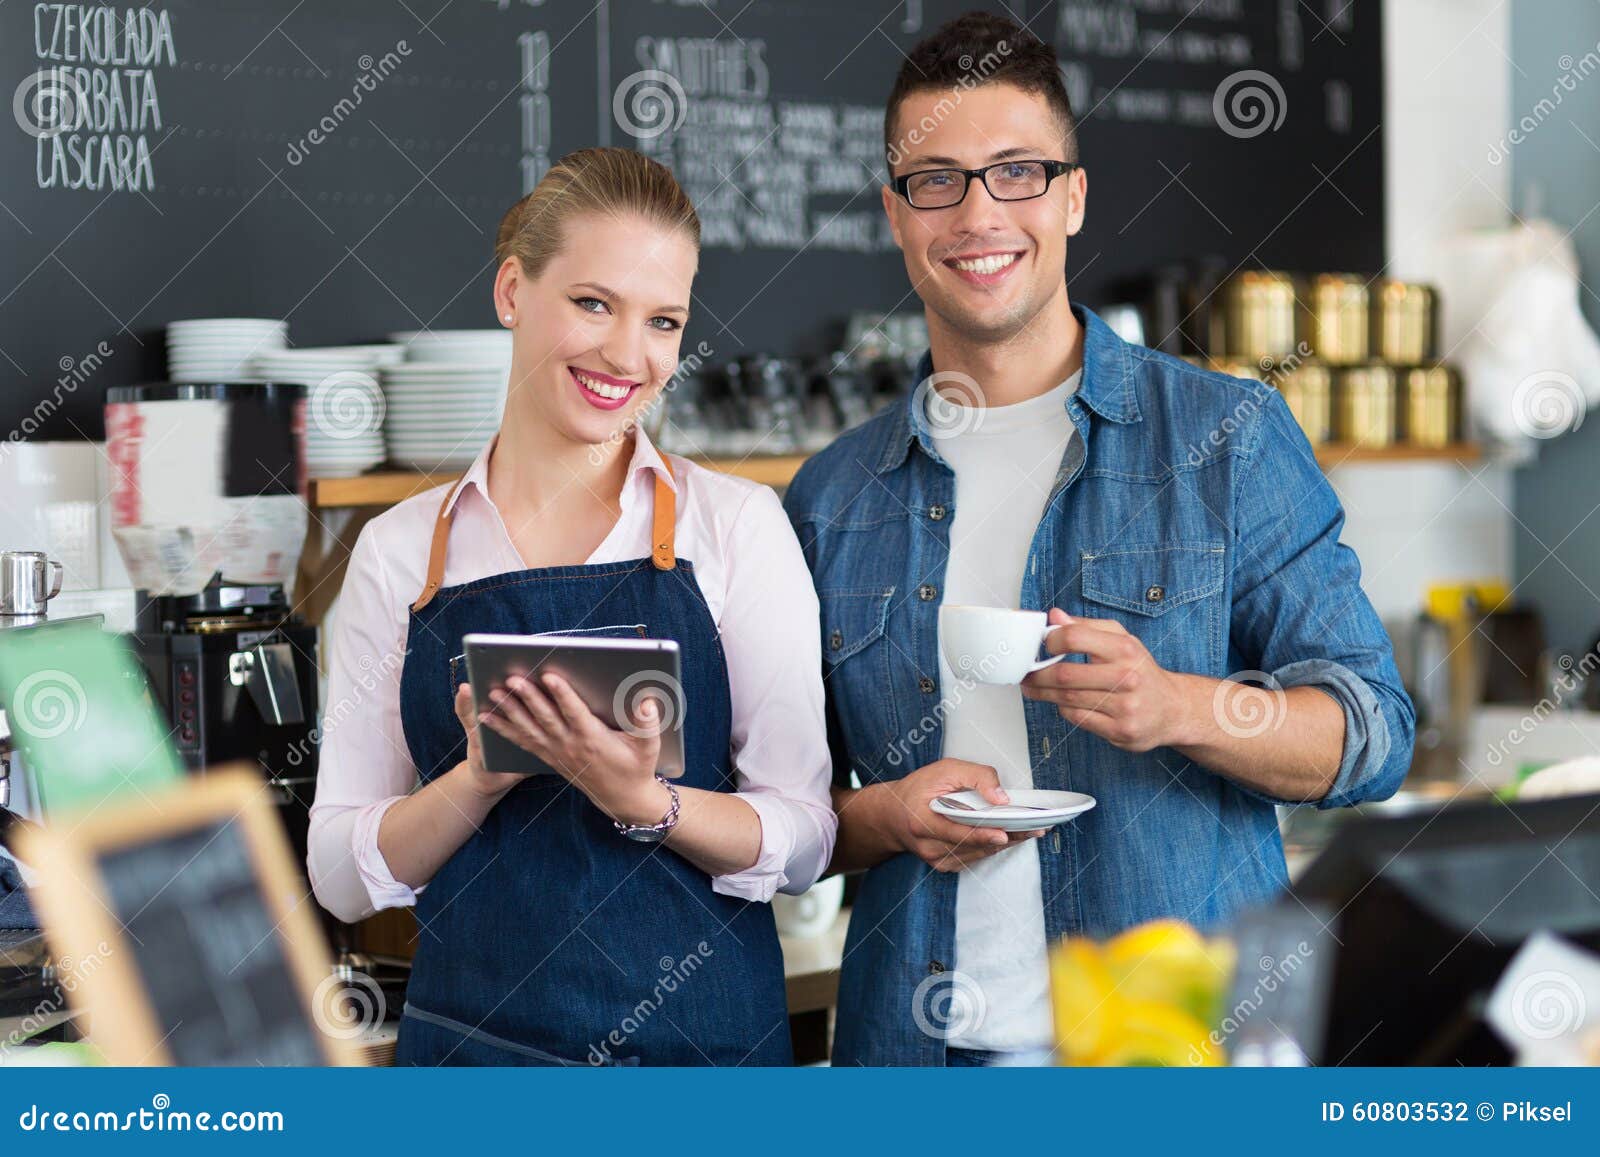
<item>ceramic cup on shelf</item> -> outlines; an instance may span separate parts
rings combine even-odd
[[[773,911],[778,933],[795,938],[812,938],[824,934],[833,924],[841,910],[844,892],[844,875],[835,875],[819,881],[801,895],[774,894],[772,901]]]

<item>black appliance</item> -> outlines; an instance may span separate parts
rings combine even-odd
[[[1321,1055],[1311,1058],[1323,1065],[1480,1065],[1509,1063],[1510,1053],[1483,1019],[1488,995],[1523,942],[1535,931],[1550,931],[1592,951],[1600,949],[1600,900],[1590,882],[1600,878],[1600,795],[1519,802],[1464,802],[1396,817],[1364,818],[1346,823],[1291,889],[1299,902],[1334,913],[1330,930],[1339,943],[1332,966],[1319,971],[1331,981]]]
[[[235,584],[217,575],[195,594],[151,597],[142,592],[132,643],[152,682],[154,692],[171,725],[173,743],[189,768],[198,772],[238,760],[259,765],[272,788],[293,847],[304,863],[309,809],[314,798],[318,750],[316,730],[318,690],[316,630],[293,613],[282,586]]]

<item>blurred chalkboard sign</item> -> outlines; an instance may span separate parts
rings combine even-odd
[[[185,782],[179,789],[39,829],[26,849],[41,871],[34,894],[61,976],[74,1004],[87,1014],[91,1040],[113,1065],[315,1065],[350,1061],[340,1041],[319,1031],[315,1012],[318,988],[330,974],[327,951],[302,895],[287,845],[258,776],[239,769]]]
[[[862,4],[855,0],[480,0],[424,9],[383,0],[306,4],[288,0],[173,0],[125,8],[0,5],[0,77],[21,113],[0,137],[0,300],[0,431],[53,440],[100,436],[103,388],[164,377],[163,324],[179,317],[237,315],[287,317],[294,345],[380,340],[391,331],[491,325],[492,238],[501,213],[565,152],[595,144],[633,145],[671,163],[702,211],[706,237],[684,349],[716,361],[748,351],[821,354],[837,344],[851,311],[919,309],[879,209],[883,102],[908,49],[946,20],[975,6],[1011,13],[1060,50],[1067,86],[1083,117],[1082,154],[1090,175],[1089,218],[1068,259],[1072,296],[1093,306],[1115,299],[1120,281],[1176,261],[1214,256],[1231,266],[1378,269],[1383,259],[1380,0],[1060,0],[980,4],[965,0]]]

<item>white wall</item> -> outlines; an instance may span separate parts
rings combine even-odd
[[[1384,3],[1386,216],[1389,275],[1428,282],[1435,275],[1437,243],[1454,232],[1506,224],[1511,198],[1509,165],[1491,166],[1486,161],[1490,145],[1504,137],[1510,112],[1509,13],[1507,0],[1388,0]],[[1347,509],[1345,540],[1361,555],[1367,592],[1402,647],[1427,583],[1474,578],[1511,578],[1512,525],[1509,471],[1504,467],[1480,463],[1467,467],[1448,464],[1351,465],[1329,475]]]

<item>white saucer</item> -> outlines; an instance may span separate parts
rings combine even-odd
[[[930,800],[930,809],[941,816],[966,826],[1013,831],[1032,831],[1053,827],[1095,807],[1097,801],[1092,797],[1078,792],[1029,789],[1007,791],[1013,805],[1027,805],[1049,809],[1044,811],[1027,810],[1021,807],[991,804],[975,790],[957,792]],[[984,809],[976,812],[950,806],[946,799],[954,799]]]

